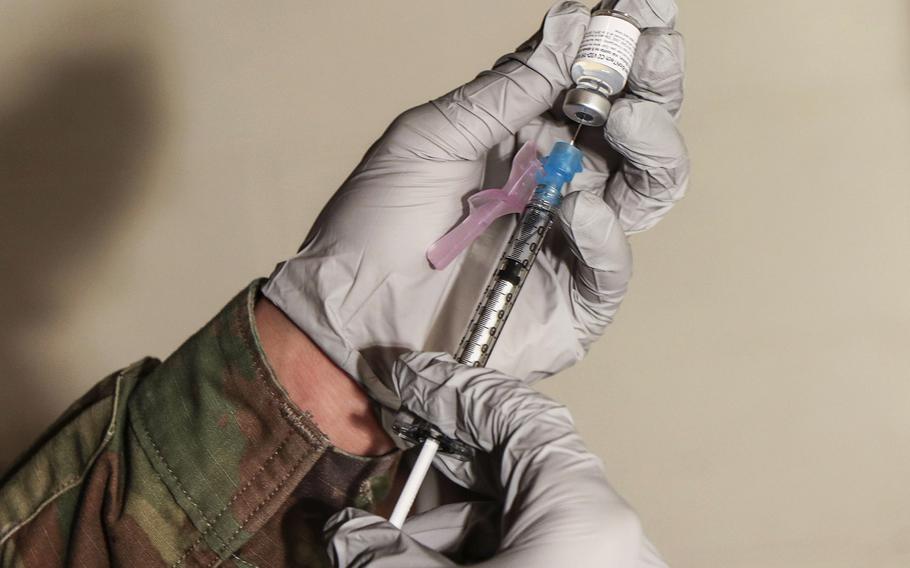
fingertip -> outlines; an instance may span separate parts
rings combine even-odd
[[[392,383],[396,394],[402,402],[407,401],[405,408],[424,417],[428,411],[424,403],[428,396],[428,392],[444,384],[448,378],[454,374],[459,366],[457,362],[450,354],[439,352],[410,352],[401,355],[393,364],[392,371]]]
[[[635,107],[632,100],[625,98],[615,100],[610,110],[607,121],[604,126],[604,135],[608,142],[617,149],[621,151],[627,141],[637,130],[636,125],[640,123],[641,119],[635,113]]]
[[[401,354],[393,365],[393,370],[397,364],[400,371],[406,370],[418,374],[435,365],[442,364],[458,364],[450,354],[442,352],[412,352],[414,351]]]
[[[672,0],[620,0],[615,7],[616,10],[629,14],[637,21],[642,28],[659,27],[671,27],[675,26],[678,15],[678,5]]]
[[[590,9],[580,2],[572,1],[563,1],[553,5],[547,13],[542,30],[542,42],[553,53],[560,54],[563,59],[570,63],[575,57],[590,19]],[[566,74],[564,80],[571,82],[571,78]],[[568,66],[564,70],[568,72]]]
[[[407,352],[400,355],[393,363],[391,373],[392,385],[400,401],[403,397],[403,394],[409,384],[413,383],[414,380],[427,365],[427,353],[415,352]]]
[[[678,6],[674,0],[647,0],[643,3],[647,5],[651,13],[659,22],[668,27],[675,27],[679,11]],[[653,28],[658,26],[649,26]]]
[[[352,507],[347,507],[336,513],[329,518],[324,525],[323,531],[328,537],[339,532],[344,526],[346,530],[353,530],[389,522],[387,520],[363,510]]]
[[[547,15],[570,14],[578,14],[590,16],[590,9],[585,4],[573,0],[557,1],[550,9]]]
[[[323,526],[323,537],[326,544],[328,554],[334,566],[342,567],[351,566],[365,549],[382,547],[394,543],[400,536],[400,530],[394,526],[386,519],[359,509],[348,507],[333,515]]]

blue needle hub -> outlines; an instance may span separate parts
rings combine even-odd
[[[562,196],[562,188],[572,180],[576,174],[582,171],[582,153],[573,145],[567,142],[560,141],[555,144],[550,155],[543,160],[543,168],[537,177],[538,186],[532,200],[552,208],[558,207]]]

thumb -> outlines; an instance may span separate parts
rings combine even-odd
[[[381,517],[353,508],[347,508],[333,515],[326,523],[324,531],[329,556],[333,566],[337,568],[362,568],[368,566],[372,568],[452,568],[456,565],[439,553],[421,544]]]
[[[594,337],[599,337],[611,322],[626,292],[632,273],[632,260],[631,249],[622,227],[614,212],[598,194],[587,191],[576,191],[566,196],[560,207],[559,216],[570,245],[577,261],[573,269],[573,298],[581,309],[577,311],[577,316]]]
[[[478,560],[492,555],[496,552],[500,530],[501,504],[493,501],[473,501],[446,504],[409,517],[404,524],[403,531],[425,546],[443,553],[448,557],[457,557],[463,561],[469,559]]]
[[[548,11],[540,31],[514,53],[501,57],[491,70],[482,72],[472,81],[427,104],[411,109],[396,120],[395,131],[408,141],[424,140],[418,150],[437,159],[477,160],[487,151],[552,106],[561,92],[571,84],[570,69],[590,17],[589,9],[579,2],[565,1],[556,4]]]

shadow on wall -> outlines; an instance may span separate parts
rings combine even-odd
[[[55,295],[56,285],[84,255],[111,237],[112,221],[134,197],[133,183],[151,147],[156,107],[150,82],[152,69],[147,51],[120,50],[72,50],[46,58],[43,63],[27,70],[36,80],[20,98],[0,107],[0,306],[0,470],[4,469],[55,417],[59,410],[48,408],[46,393],[51,392],[55,384],[72,379],[29,355],[42,352],[37,329],[60,317]]]

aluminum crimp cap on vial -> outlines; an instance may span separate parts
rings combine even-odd
[[[568,91],[564,99],[563,110],[567,117],[576,122],[588,126],[601,126],[605,124],[611,108],[611,103],[607,97],[597,91],[581,87],[577,87]]]

